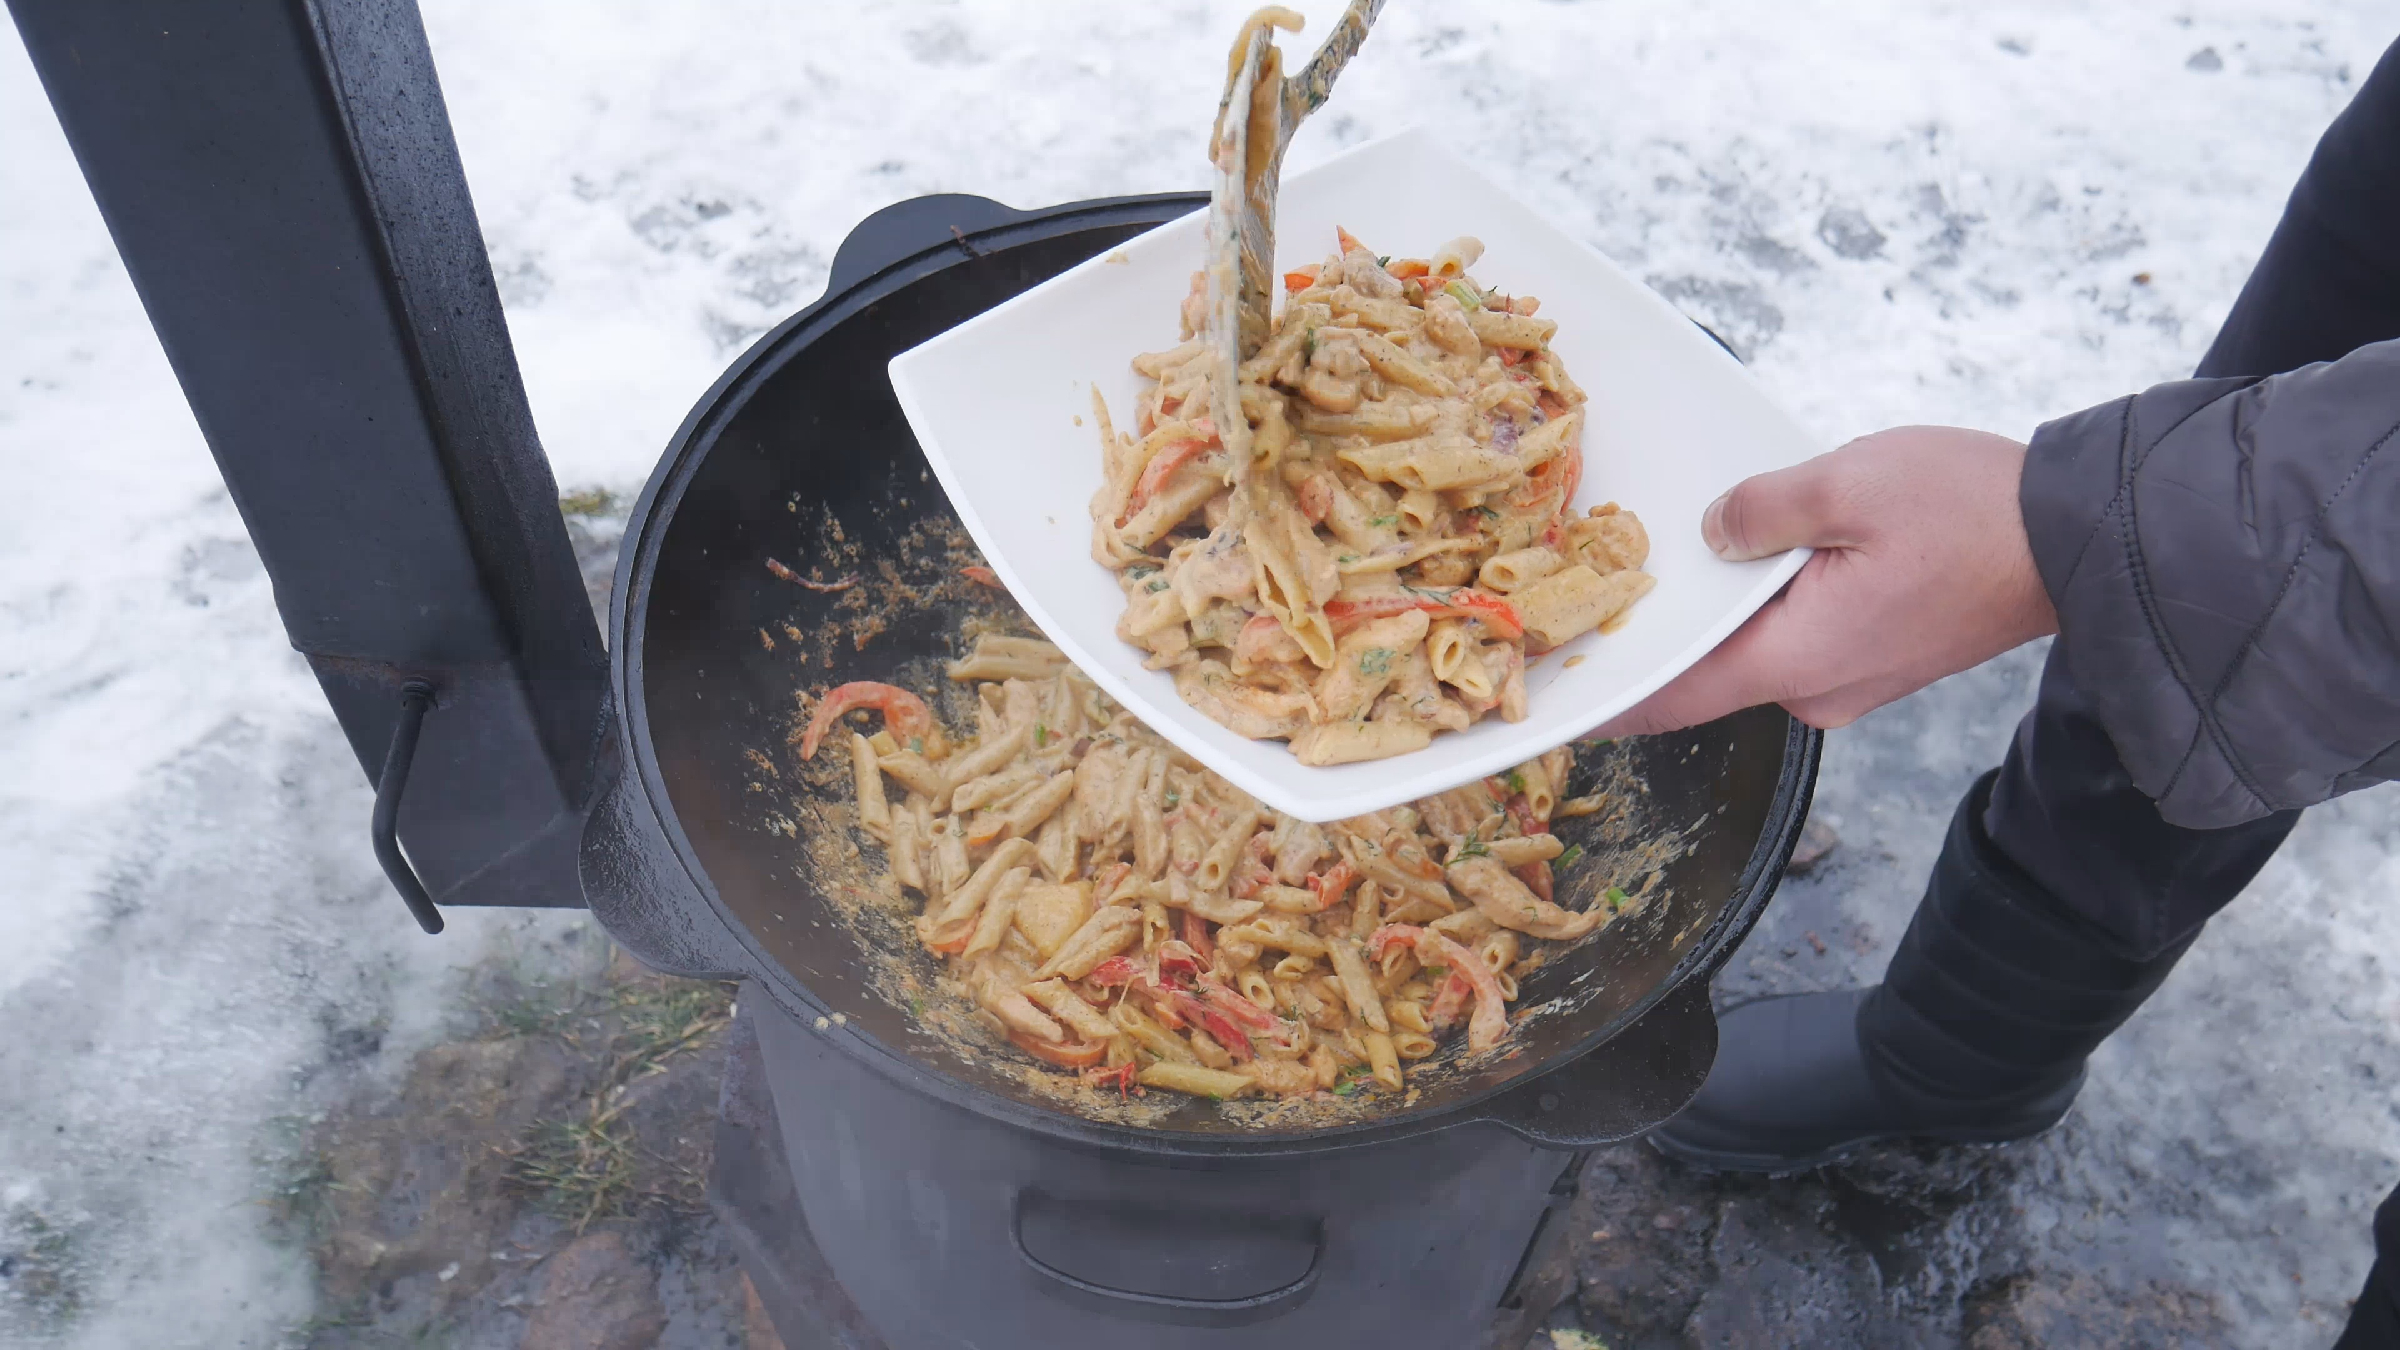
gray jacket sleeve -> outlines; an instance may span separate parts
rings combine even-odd
[[[2133,779],[2172,824],[2202,829],[2232,825],[2400,776],[2400,339],[2267,379],[2201,379],[2168,384],[2043,425],[2029,447],[2020,498],[2036,562],[2056,609],[2067,667],[2101,719]]]

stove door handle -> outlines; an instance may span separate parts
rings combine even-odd
[[[372,847],[386,875],[426,934],[442,933],[445,921],[401,849],[396,836],[398,812],[409,778],[425,716],[434,704],[435,688],[427,681],[412,678],[402,685],[401,707],[382,773],[378,778],[370,825]]]
[[[1275,1318],[1302,1304],[1315,1290],[1323,1264],[1325,1235],[1322,1223],[1305,1224],[1305,1238],[1293,1231],[1274,1234],[1287,1242],[1308,1244],[1307,1267],[1286,1283],[1255,1294],[1226,1297],[1192,1297],[1131,1289],[1075,1274],[1036,1254],[1028,1244],[1024,1232],[1029,1209],[1038,1214],[1058,1204],[1038,1191],[1025,1191],[1018,1196],[1009,1230],[1013,1250],[1031,1271],[1048,1281],[1048,1292],[1079,1305],[1116,1316],[1164,1324],[1216,1328],[1244,1326]],[[1172,1231],[1144,1221],[1139,1231]]]

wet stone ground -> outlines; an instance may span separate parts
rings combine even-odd
[[[2228,1138],[2176,1141],[2171,1132],[2209,1082],[2235,1106],[2261,1086],[2203,1060],[2180,1089],[2177,1066],[2134,1057],[2174,1048],[2173,1024],[2196,1020],[2235,1032],[2243,1014],[2197,960],[2134,1025],[2096,1064],[2093,1089],[2061,1128],[2040,1139],[1991,1148],[1887,1146],[1805,1175],[1773,1179],[1696,1174],[1631,1141],[1589,1158],[1567,1241],[1545,1286],[1560,1302],[1495,1320],[1498,1350],[1666,1350],[1687,1347],[2192,1347],[2329,1343],[2364,1262],[2365,1226],[2335,1216],[2297,1246],[2327,1253],[2312,1264],[2277,1224],[2287,1272],[2213,1257],[2231,1235],[2182,1226],[2213,1213],[2222,1225],[2274,1209],[2260,1160],[2224,1157],[2170,1180],[2152,1155],[2181,1145],[2224,1152]],[[431,1344],[499,1350],[778,1348],[703,1200],[730,989],[649,975],[589,930],[531,974],[521,960],[496,960],[473,974],[474,1030],[419,1052],[399,1088],[375,1079],[321,1121],[276,1206],[314,1258],[323,1312],[303,1337],[312,1350]],[[1719,1001],[1872,978],[1904,922],[1943,817],[1980,755],[1997,755],[2036,663],[2030,652],[1948,682],[1833,738],[1813,822],[1781,896],[1720,982]],[[595,602],[604,601],[619,524],[609,503],[583,500],[569,518]],[[2285,1291],[2283,1333],[2257,1338],[2265,1290]],[[2167,1095],[2143,1117],[2125,1089]]]
[[[747,1308],[741,1277],[706,1208],[704,1195],[732,990],[726,986],[650,975],[596,936],[574,946],[599,960],[536,981],[507,966],[479,972],[481,1023],[471,1035],[421,1050],[396,1090],[371,1085],[319,1122],[275,1206],[278,1221],[307,1247],[316,1267],[320,1313],[299,1335],[311,1350],[427,1345],[494,1350],[641,1350],[745,1345]]]

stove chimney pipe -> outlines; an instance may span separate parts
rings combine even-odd
[[[390,788],[378,808],[382,858],[428,932],[440,928],[435,903],[581,906],[575,854],[589,802],[610,772],[605,661],[524,391],[414,0],[9,0],[9,8],[154,327],[267,569],[292,643],[310,662],[368,777]]]

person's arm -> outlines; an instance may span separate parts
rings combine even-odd
[[[1705,514],[1702,530],[1713,550],[1739,560],[1805,545],[1819,549],[1786,591],[1689,672],[1597,734],[1638,734],[1698,723],[1756,703],[1779,702],[1810,723],[1828,728],[2053,630],[2136,782],[2175,825],[2222,827],[2400,774],[2400,339],[2285,376],[2174,382],[2043,426],[2028,449],[1998,436],[1950,428],[1901,428],[1867,437],[1800,466],[1744,481]]]
[[[2057,612],[2068,666],[2138,785],[2173,823],[2197,828],[2231,825],[2400,775],[2400,339],[2266,380],[2197,380],[2167,385],[2044,426],[2027,454],[2021,497],[2032,552]]]

